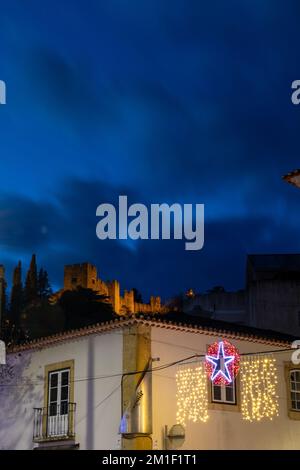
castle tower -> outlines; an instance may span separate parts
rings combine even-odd
[[[151,296],[150,299],[151,311],[152,313],[156,313],[160,312],[161,308],[161,298],[158,296]]]
[[[97,285],[97,268],[89,263],[81,263],[83,264],[66,265],[64,268],[64,290],[73,290],[78,287],[87,288],[95,290]]]
[[[132,290],[129,291],[125,290],[124,293],[124,305],[127,309],[129,313],[134,313],[134,291]]]
[[[108,292],[113,309],[116,314],[120,314],[120,285],[118,281],[114,280],[113,281],[107,282]]]

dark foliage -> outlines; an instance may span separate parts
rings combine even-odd
[[[36,257],[33,253],[29,269],[27,273],[25,284],[24,296],[26,305],[28,305],[32,302],[36,301],[36,300],[38,296],[38,277],[37,272]]]
[[[142,295],[141,294],[138,290],[139,289],[133,288],[132,291],[133,289],[134,297],[134,302],[139,303],[143,303]]]
[[[66,329],[78,328],[84,326],[89,325],[103,321],[111,320],[114,316],[111,304],[108,303],[108,299],[106,296],[99,294],[91,289],[79,287],[75,290],[65,291],[62,295],[59,301],[60,306],[64,312],[66,321],[65,325]]]
[[[47,271],[42,268],[41,268],[38,275],[38,297],[43,299],[47,299],[53,294],[52,289],[50,285]]]
[[[64,312],[58,304],[51,305],[47,299],[43,299],[38,302],[27,307],[22,311],[21,318],[21,329],[24,335],[29,339],[34,339],[51,335],[64,331],[66,321]]]

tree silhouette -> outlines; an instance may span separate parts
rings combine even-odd
[[[37,287],[38,297],[42,299],[47,299],[51,296],[52,292],[52,289],[49,282],[48,275],[47,271],[42,268],[41,268],[38,275],[38,285]]]
[[[13,283],[11,292],[10,305],[9,320],[12,325],[18,326],[20,322],[20,317],[23,306],[23,296],[22,275],[22,271],[21,262],[20,260],[13,273]]]
[[[33,253],[29,269],[27,273],[25,284],[25,301],[26,305],[27,305],[36,300],[38,296],[38,278],[37,274],[36,255],[34,254]]]
[[[133,289],[134,297],[134,302],[137,303],[143,303],[142,295],[141,294],[137,288],[133,288],[132,291]]]
[[[58,304],[50,305],[47,299],[42,299],[37,303],[31,304],[24,308],[21,314],[21,330],[24,336],[29,340],[47,336],[61,332],[63,332],[65,328],[65,315],[63,310]]]
[[[111,320],[114,316],[113,310],[111,305],[108,301],[108,297],[100,294],[91,289],[82,288],[81,286],[74,290],[68,290],[63,293],[59,301],[59,303],[65,314],[66,324],[66,329],[77,328],[84,326],[89,325],[103,321]]]

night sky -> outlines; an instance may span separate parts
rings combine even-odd
[[[10,282],[12,266],[21,258],[26,269],[32,252],[37,254],[39,264],[47,268],[54,288],[62,285],[63,264],[89,261],[97,265],[101,279],[119,279],[123,288],[137,287],[147,299],[151,293],[167,297],[192,287],[201,292],[217,284],[230,289],[243,288],[246,253],[300,252],[300,191],[280,180],[282,175],[300,166],[299,149],[300,108],[291,103],[291,82],[300,78],[300,0],[243,0],[207,2],[199,0],[94,0],[34,1],[0,0],[0,78],[7,83],[7,106],[0,106],[0,176],[0,262],[6,265]],[[182,241],[145,241],[141,242],[101,241],[96,238],[96,207],[103,202],[115,202],[119,194],[127,194],[131,203],[205,203],[205,244],[203,250],[186,252]]]

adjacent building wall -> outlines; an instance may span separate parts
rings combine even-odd
[[[152,392],[151,373],[145,374],[142,372],[152,367],[151,360],[151,327],[139,324],[135,324],[123,330],[123,369],[124,375],[122,381],[122,415],[128,411],[129,416],[130,428],[123,434],[122,447],[125,450],[143,450],[152,448]],[[138,371],[139,373],[130,375],[134,371]]]
[[[246,277],[247,307],[249,322],[250,325],[265,329],[270,329],[294,335],[300,335],[300,254],[266,254],[264,255],[251,255],[247,256]]]
[[[231,292],[225,291],[216,291],[193,295],[192,297],[187,296],[184,302],[184,311],[192,315],[200,315],[223,321],[234,322],[242,324],[243,323],[247,323],[246,304],[246,294],[245,290]]]
[[[300,336],[300,280],[262,280],[249,283],[247,291],[247,306],[249,314],[249,325],[264,329],[269,329]]]

